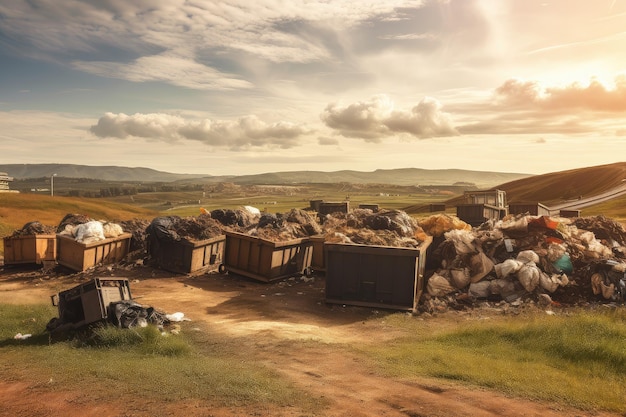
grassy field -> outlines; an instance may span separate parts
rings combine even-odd
[[[626,411],[626,350],[623,345],[626,338],[626,309],[619,309],[591,312],[581,311],[565,316],[549,316],[542,312],[522,317],[497,318],[489,321],[474,321],[461,326],[457,323],[446,329],[429,329],[423,323],[401,315],[393,315],[388,324],[402,329],[411,335],[389,343],[364,346],[360,350],[368,355],[370,363],[385,374],[408,379],[417,376],[456,381],[470,385],[492,389],[511,395],[572,405],[581,409],[603,409],[622,413]]]
[[[209,400],[219,405],[230,406],[268,403],[283,406],[291,405],[297,398],[298,406],[305,410],[316,410],[324,401],[313,401],[271,370],[249,359],[233,340],[220,339],[206,331],[184,329],[179,335],[162,336],[155,326],[134,329],[102,328],[89,338],[67,340],[49,344],[48,335],[44,330],[48,318],[57,314],[52,307],[40,305],[0,305],[0,367],[5,381],[18,380],[25,375],[36,375],[37,380],[54,382],[47,389],[77,389],[90,385],[91,400],[105,400],[116,396],[121,392],[149,401]],[[14,334],[33,334],[28,340],[14,340]],[[11,366],[19,362],[19,367]]]

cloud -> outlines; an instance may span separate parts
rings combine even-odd
[[[615,79],[614,88],[609,88],[596,79],[592,79],[586,86],[576,82],[563,87],[542,87],[537,81],[525,81],[514,79],[510,79],[497,88],[495,92],[497,102],[503,106],[531,108],[539,108],[547,110],[567,110],[576,109],[592,111],[613,112],[626,112],[626,76],[620,76]]]
[[[73,67],[80,70],[105,77],[118,78],[136,82],[157,81],[165,81],[171,84],[192,89],[205,90],[228,90],[249,88],[253,85],[247,81],[239,79],[233,75],[222,73],[212,68],[194,61],[188,58],[169,54],[161,54],[152,56],[141,57],[129,64],[124,64],[112,62],[74,62]]]
[[[195,120],[187,120],[178,116],[166,114],[136,114],[132,115],[107,113],[97,121],[99,122],[90,128],[91,133],[102,138],[109,137],[125,139],[131,137],[146,138],[152,140],[168,142],[176,142],[180,140],[195,140],[212,147],[239,150],[255,147],[264,147],[288,149],[299,145],[298,138],[310,132],[305,126],[283,121],[269,124],[252,115],[233,120],[213,120],[209,119]]]
[[[337,138],[323,137],[319,137],[318,140],[318,144],[324,146],[328,146],[339,145],[339,141]]]
[[[442,105],[435,99],[426,97],[410,110],[395,109],[394,103],[385,95],[376,95],[367,101],[354,103],[345,106],[335,103],[328,104],[321,116],[322,121],[329,127],[336,130],[343,136],[358,138],[373,142],[379,142],[382,138],[399,134],[405,134],[422,139],[436,137],[454,136],[459,135],[452,122],[449,114],[442,112]]]
[[[394,15],[397,10],[423,7],[426,0],[349,0],[338,2],[295,0],[288,2],[273,0],[258,2],[239,0],[211,2],[196,2],[181,0],[154,2],[143,0],[128,2],[117,1],[87,2],[76,0],[16,0],[0,6],[0,33],[10,39],[12,48],[21,54],[57,62],[70,61],[73,68],[101,76],[120,78],[135,82],[164,81],[174,85],[203,90],[249,88],[251,81],[230,75],[228,70],[219,66],[219,56],[230,57],[243,67],[251,59],[257,59],[265,64],[325,62],[335,54],[336,45],[320,39],[336,38],[327,34],[343,33],[368,22]],[[304,24],[311,33],[301,33],[296,29]]]
[[[537,81],[527,81],[516,79],[509,79],[496,88],[490,100],[462,105],[451,106],[456,116],[464,122],[456,126],[462,134],[567,134],[599,133],[612,135],[623,126],[623,119],[626,112],[626,76],[617,76],[612,86],[608,86],[593,78],[588,84],[574,83],[563,86],[545,86]]]

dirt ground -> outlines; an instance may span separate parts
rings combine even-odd
[[[358,355],[337,347],[390,339],[399,335],[381,320],[366,320],[374,316],[381,317],[391,313],[373,309],[328,304],[324,303],[324,276],[317,273],[312,280],[301,277],[270,283],[259,282],[231,274],[210,273],[193,276],[179,275],[144,266],[102,268],[85,274],[62,274],[8,267],[0,270],[0,303],[46,303],[54,293],[74,286],[94,276],[113,276],[130,278],[132,295],[137,301],[169,313],[182,312],[193,322],[202,324],[208,331],[245,337],[253,351],[255,359],[273,368],[312,397],[326,400],[330,406],[314,415],[332,417],[347,416],[432,417],[473,416],[590,416],[607,417],[616,415],[607,413],[585,412],[552,404],[507,397],[484,389],[472,389],[440,380],[415,379],[408,381],[379,376],[361,363]],[[244,416],[265,416],[304,417],[312,414],[292,407],[219,407],[203,401],[155,402],[120,395],[105,403],[91,399],[87,387],[83,390],[50,391],[41,388],[35,378],[26,377],[18,382],[7,382],[5,378],[0,379],[0,416],[63,416],[67,417],[116,416],[206,416],[221,417]],[[442,321],[472,319],[465,312],[451,312],[436,317],[420,318],[437,327]],[[326,343],[284,343],[292,340],[318,341]]]

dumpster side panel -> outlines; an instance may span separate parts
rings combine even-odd
[[[324,246],[325,236],[311,236],[310,240],[312,244],[311,257],[312,255],[311,263],[311,267],[316,271],[325,272],[325,261]]]
[[[41,264],[45,261],[55,261],[57,248],[56,241],[56,235],[48,235],[43,234],[39,235],[34,235],[11,237],[7,237],[3,238],[4,248],[4,261],[5,265],[18,264]]]
[[[271,281],[300,273],[310,266],[312,251],[308,239],[298,239],[285,242],[274,242],[256,237],[233,232],[226,232],[224,265],[226,269],[238,274],[262,281]]]
[[[130,245],[130,240],[132,236],[130,233],[125,233],[120,236],[86,244],[77,242],[71,237],[63,235],[57,235],[57,241],[58,263],[71,269],[78,271],[82,271],[87,269],[100,263],[107,264],[115,263],[121,261],[128,253]]]
[[[222,261],[224,253],[224,247],[225,237],[222,235],[211,239],[196,241],[189,241],[185,240],[175,241],[159,241],[157,246],[152,247],[150,255],[155,261],[158,267],[172,272],[181,273],[189,273],[216,268]]]
[[[326,261],[326,283],[325,296],[327,302],[404,310],[415,310],[423,289],[423,277],[426,250],[431,241],[426,241],[418,249],[331,243],[325,243]]]

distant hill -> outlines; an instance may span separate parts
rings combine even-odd
[[[516,173],[506,173],[452,169],[432,170],[413,168],[382,170],[367,172],[346,170],[333,172],[313,171],[299,171],[266,173],[254,175],[229,176],[218,176],[169,173],[141,167],[135,168],[112,166],[94,166],[63,164],[0,164],[0,172],[6,172],[16,179],[48,177],[56,173],[58,177],[75,178],[90,178],[108,181],[165,182],[202,183],[212,183],[227,182],[250,185],[259,184],[352,183],[373,184],[388,184],[408,186],[417,185],[425,186],[432,185],[451,185],[459,182],[475,184],[478,188],[488,188],[503,183],[531,176],[530,174]]]
[[[616,163],[531,176],[533,178],[523,178],[500,184],[497,188],[506,191],[508,203],[541,203],[548,206],[576,198],[580,196],[593,196],[615,188],[621,186],[626,178],[626,162]],[[446,201],[446,205],[452,206],[462,202],[462,196]]]
[[[0,172],[5,172],[16,179],[49,177],[54,174],[60,177],[73,178],[87,178],[100,179],[106,181],[156,182],[170,182],[183,179],[196,178],[202,177],[205,175],[182,174],[178,174],[159,171],[153,169],[140,167],[135,168],[114,166],[93,166],[66,164],[0,164]]]

